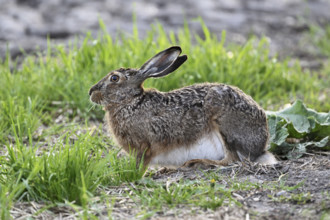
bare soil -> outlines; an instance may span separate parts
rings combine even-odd
[[[286,186],[294,186],[301,182],[303,184],[293,191],[264,189],[256,189],[238,192],[232,195],[244,206],[240,207],[220,207],[215,212],[199,210],[198,214],[192,214],[184,211],[176,217],[168,215],[159,216],[159,219],[168,217],[187,219],[249,219],[320,219],[326,212],[329,219],[330,215],[330,154],[317,153],[299,159],[282,161],[278,164],[274,166],[262,166],[252,163],[240,164],[236,164],[231,167],[225,167],[217,171],[223,179],[219,184],[223,184],[230,178],[234,178],[238,181],[249,181],[255,183],[262,184],[266,182],[272,182],[279,185],[282,180]],[[200,178],[201,174],[196,175],[196,171],[187,171],[185,172],[177,171],[170,174],[165,174],[153,177],[165,181],[169,178],[179,180],[183,178],[195,179]],[[302,193],[306,194],[310,193],[310,197],[305,198],[304,201],[300,201],[289,199],[286,201],[281,200],[275,201],[279,198],[289,198],[293,194],[299,194]],[[154,219],[158,219],[155,215]]]

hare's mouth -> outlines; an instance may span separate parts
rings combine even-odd
[[[90,97],[90,100],[95,103],[97,104],[101,104],[103,99],[103,97],[100,91],[93,91]]]

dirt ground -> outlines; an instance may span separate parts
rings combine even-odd
[[[156,216],[152,218],[157,219],[173,218],[182,219],[275,219],[320,219],[322,214],[327,212],[330,219],[330,153],[316,153],[299,159],[282,161],[278,164],[270,167],[262,166],[255,164],[234,165],[231,167],[225,167],[217,171],[222,178],[224,182],[233,177],[238,181],[243,182],[247,180],[251,182],[261,184],[265,182],[273,182],[278,185],[281,179],[288,186],[293,186],[303,181],[302,185],[295,190],[289,192],[284,190],[277,191],[267,190],[262,190],[242,191],[233,195],[244,206],[240,208],[236,207],[220,207],[215,212],[211,211],[201,212],[196,215],[192,215],[184,211],[176,217],[170,215]],[[169,178],[174,179],[178,181],[182,178],[195,179],[202,175],[200,172],[197,176],[195,171],[189,171],[185,172],[177,171],[170,174],[164,174],[153,178],[160,178],[161,181],[165,181]],[[289,197],[291,193],[297,194],[300,193],[310,193],[310,197],[306,198],[305,204],[298,204],[298,201],[273,201],[281,196]],[[274,197],[272,201],[269,195]]]
[[[180,205],[165,212],[159,212],[153,213],[150,219],[225,219],[229,220],[234,219],[314,219],[330,219],[330,154],[326,152],[315,152],[299,159],[280,161],[276,166],[261,166],[253,163],[237,164],[227,167],[214,167],[207,170],[169,170],[165,172],[155,172],[152,178],[154,181],[166,183],[169,179],[173,182],[178,182],[183,179],[196,180],[204,178],[206,173],[215,171],[220,177],[217,184],[225,184],[229,180],[235,178],[235,181],[242,182],[247,181],[261,185],[265,183],[272,185],[269,189],[264,188],[240,191],[231,194],[233,197],[243,205],[241,207],[235,206],[226,206],[218,207],[215,211],[198,207],[191,208]],[[115,219],[135,219],[141,216],[141,207],[130,198],[121,192],[129,190],[127,184],[119,187],[114,187],[107,189],[107,194],[115,196],[117,200],[111,210],[111,216]],[[34,217],[37,219],[79,219],[79,215],[72,209],[74,208],[62,207],[51,208]],[[46,205],[34,202],[30,203],[16,203],[11,213],[14,219],[26,219]],[[107,219],[109,209],[106,204],[101,203],[97,203],[90,211],[95,214],[96,212],[99,219]],[[302,201],[292,196],[298,194],[304,195]],[[298,183],[300,185],[295,189],[289,191],[288,187],[295,187]],[[279,187],[282,181],[287,188]]]

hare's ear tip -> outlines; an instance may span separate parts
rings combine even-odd
[[[189,57],[185,54],[184,54],[179,57],[182,59],[187,60],[188,58]]]
[[[167,49],[178,50],[181,52],[182,50],[180,46],[176,45],[170,47]]]

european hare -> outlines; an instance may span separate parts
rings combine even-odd
[[[90,89],[89,94],[92,102],[103,105],[106,112],[106,118],[111,132],[118,143],[127,151],[135,150],[138,163],[143,159],[145,167],[150,163],[154,164],[179,166],[210,165],[227,165],[232,162],[247,159],[265,164],[275,164],[276,160],[273,155],[266,150],[267,143],[269,136],[266,115],[263,109],[250,97],[235,87],[223,84],[211,83],[196,84],[168,92],[161,92],[154,89],[147,90],[142,87],[143,81],[150,77],[163,77],[174,71],[188,59],[186,55],[179,56],[181,52],[181,47],[173,46],[157,54],[149,60],[139,69],[123,68],[113,71],[108,74]]]

